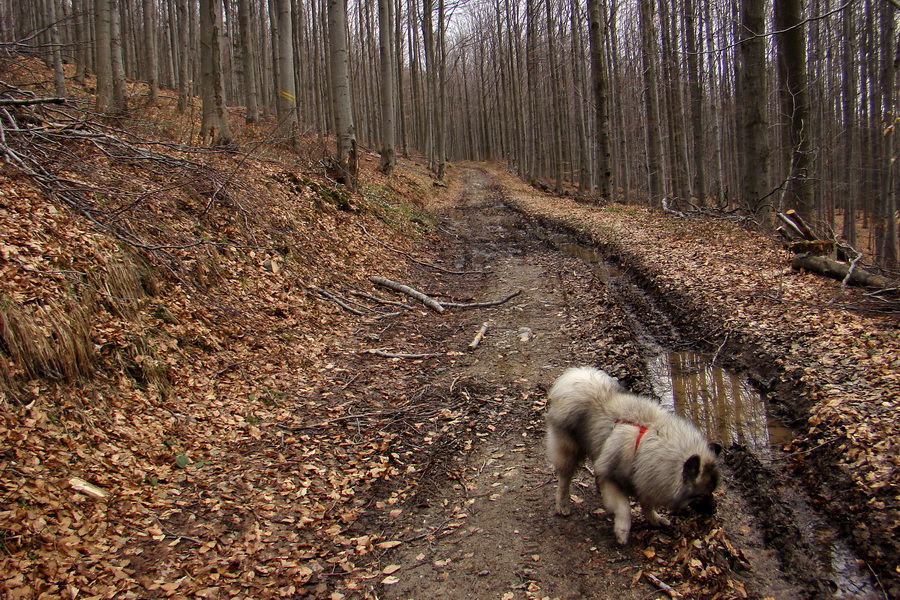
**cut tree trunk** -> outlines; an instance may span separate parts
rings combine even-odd
[[[851,269],[851,265],[843,263],[824,257],[804,253],[796,255],[792,260],[791,267],[797,270],[804,269],[857,286],[881,288],[886,287],[888,282],[885,278],[857,267]]]

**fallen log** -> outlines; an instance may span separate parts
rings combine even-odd
[[[421,292],[410,287],[379,276],[371,276],[369,280],[376,284],[407,295],[420,301],[433,310],[439,313],[443,313],[445,309],[442,305],[432,298]]]
[[[804,253],[794,256],[791,262],[792,268],[796,270],[804,269],[822,275],[853,285],[864,287],[885,288],[888,281],[883,277],[869,272],[858,267],[852,268],[850,264],[843,263],[821,256]]]

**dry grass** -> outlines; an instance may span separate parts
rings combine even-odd
[[[15,381],[19,379],[28,380],[41,377],[57,380],[71,381],[87,375],[95,364],[94,349],[86,312],[77,304],[24,306],[9,299],[0,303],[0,343],[2,347],[0,354],[0,384],[9,391],[16,388]]]

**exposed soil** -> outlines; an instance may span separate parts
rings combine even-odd
[[[382,359],[366,357],[369,368],[348,387],[359,390],[384,377],[397,386],[428,386],[430,401],[447,403],[449,397],[479,398],[478,409],[447,419],[453,442],[434,455],[435,464],[412,503],[384,507],[377,518],[401,544],[382,558],[384,598],[497,598],[666,597],[644,574],[653,574],[692,596],[801,598],[831,596],[836,588],[823,552],[798,531],[809,526],[790,505],[800,497],[775,469],[764,467],[755,457],[737,448],[728,453],[718,516],[708,521],[683,515],[670,529],[652,530],[638,516],[632,543],[622,549],[615,544],[609,519],[601,508],[589,473],[585,470],[574,488],[581,499],[570,519],[552,515],[553,477],[542,449],[544,391],[566,366],[592,364],[604,368],[635,390],[647,393],[646,368],[626,304],[581,260],[552,248],[535,234],[535,225],[505,205],[499,188],[480,170],[463,170],[460,192],[437,208],[442,235],[429,249],[447,270],[492,272],[485,274],[452,275],[421,267],[412,276],[416,286],[439,298],[462,301],[498,299],[520,289],[523,293],[500,307],[461,312],[439,318],[424,314],[409,315],[389,328],[374,324],[360,336],[396,352],[446,352],[452,357],[423,359],[412,366],[399,358],[388,368]],[[470,353],[464,350],[483,321],[494,322],[480,346]],[[679,337],[670,324],[648,324],[671,338]],[[864,597],[868,592],[853,587],[852,597]]]

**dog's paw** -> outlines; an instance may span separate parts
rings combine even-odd
[[[626,545],[628,541],[630,530],[628,529],[622,529],[616,526],[615,530],[615,534],[618,544],[622,545]]]
[[[653,527],[666,527],[671,525],[670,520],[660,515],[654,510],[645,510],[644,513],[645,517],[650,525]]]
[[[570,516],[572,511],[571,505],[561,505],[557,504],[555,511],[556,515],[564,517]]]

